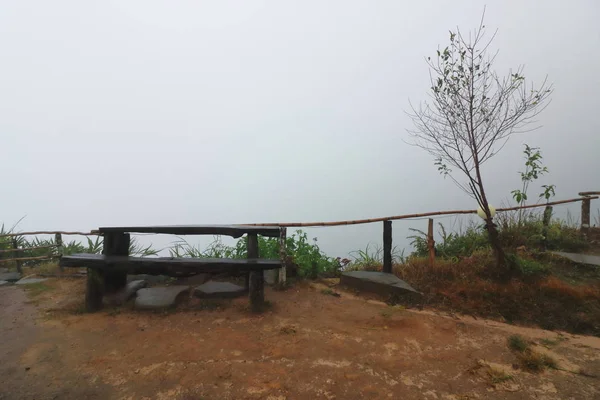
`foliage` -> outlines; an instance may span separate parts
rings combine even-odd
[[[467,257],[477,250],[489,248],[489,240],[484,230],[480,227],[472,225],[462,232],[452,233],[448,233],[443,225],[439,223],[441,237],[442,241],[436,243],[435,248],[436,256],[444,258],[457,260],[462,257]],[[415,248],[413,256],[424,257],[428,255],[428,242],[426,233],[417,229],[411,228],[409,229],[417,234],[407,237],[412,240],[411,245]]]
[[[449,176],[462,190],[475,199],[486,215],[486,227],[498,266],[505,266],[505,257],[503,249],[500,245],[487,200],[481,166],[498,152],[513,133],[522,131],[545,106],[553,89],[544,82],[539,88],[527,87],[521,67],[501,78],[492,68],[497,53],[487,54],[494,36],[487,41],[482,17],[481,25],[471,34],[465,37],[460,30],[450,33],[450,44],[442,50],[437,50],[437,57],[427,59],[431,82],[431,102],[424,103],[417,109],[412,106],[412,118],[415,128],[409,132],[415,140],[415,145],[427,151],[435,158],[438,171],[445,176]],[[456,169],[466,180],[466,184],[460,182],[454,177],[450,168]]]
[[[548,168],[543,165],[542,156],[539,148],[530,147],[529,145],[525,144],[525,148],[523,152],[525,156],[525,171],[520,173],[523,188],[514,190],[511,193],[519,206],[524,206],[528,198],[528,189],[530,184],[540,176],[548,173]],[[545,199],[547,203],[555,194],[555,185],[551,184],[552,185],[542,185],[543,190],[538,197]],[[518,215],[519,215],[518,222],[520,224],[525,214],[525,210],[519,210]]]
[[[499,239],[503,247],[514,250],[522,246],[531,249],[545,249],[561,251],[577,252],[585,249],[590,246],[581,236],[577,228],[559,219],[551,220],[546,229],[544,226],[542,213],[529,213],[519,224],[518,213],[504,213],[498,217]],[[457,261],[462,258],[471,256],[475,251],[489,249],[490,245],[489,239],[483,227],[475,225],[468,226],[464,231],[448,234],[444,226],[439,223],[441,240],[435,243],[436,257]],[[409,236],[413,249],[412,256],[423,257],[428,256],[428,247],[427,234],[419,229],[409,229],[417,234]],[[516,263],[522,272],[531,270],[532,265],[520,266]]]
[[[307,234],[300,230],[298,230],[286,238],[286,253],[289,261],[297,267],[299,275],[308,278],[315,278],[321,275],[336,275],[341,267],[340,260],[331,258],[324,254],[319,247],[316,238],[309,240]],[[183,240],[179,241],[169,250],[172,257],[195,257],[218,258],[247,258],[247,235],[237,241],[234,246],[229,246],[223,243],[218,237],[205,249],[190,244]],[[278,238],[267,238],[258,236],[259,254],[261,258],[274,259],[280,259],[280,244]]]
[[[525,351],[529,348],[529,343],[520,335],[516,334],[510,336],[507,341],[508,343],[509,348],[514,351],[520,352],[524,352]]]

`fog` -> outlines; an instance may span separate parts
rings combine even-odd
[[[447,43],[449,28],[473,29],[478,23],[485,3],[478,1],[270,1],[20,1],[1,1],[0,26],[0,153],[3,165],[0,221],[10,226],[22,218],[18,230],[88,230],[113,225],[193,224],[316,221],[366,218],[440,210],[476,208],[475,203],[448,179],[439,175],[429,154],[406,143],[411,122],[405,113],[410,103],[425,100],[430,81],[425,58]],[[557,199],[575,198],[581,190],[600,190],[600,120],[599,29],[600,5],[597,1],[487,1],[486,26],[499,32],[492,47],[500,50],[495,67],[498,73],[525,64],[525,77],[539,83],[547,74],[555,89],[552,102],[539,118],[540,130],[513,136],[503,151],[483,167],[491,204],[511,204],[510,191],[519,187],[523,143],[540,147],[550,172],[531,187],[534,194],[542,184],[556,184]],[[328,254],[336,257],[381,241],[381,224],[307,230]],[[394,244],[406,248],[410,227],[425,229],[426,220],[394,222]],[[556,208],[559,215],[579,218],[578,204]],[[174,237],[143,236],[142,241],[165,247]],[[466,218],[436,220],[452,226],[466,224]]]

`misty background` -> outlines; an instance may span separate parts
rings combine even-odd
[[[600,3],[594,0],[560,1],[359,1],[355,0],[303,1],[25,1],[0,1],[0,154],[3,166],[0,220],[10,227],[25,215],[17,230],[89,230],[112,225],[198,224],[328,221],[369,218],[429,211],[476,208],[474,201],[438,173],[429,154],[406,144],[411,123],[404,110],[428,97],[429,77],[425,58],[448,43],[448,29],[470,30],[477,27],[485,4],[488,33],[500,29],[492,47],[500,50],[494,67],[501,75],[523,63],[525,78],[539,84],[547,74],[555,88],[552,103],[538,118],[541,129],[513,137],[503,151],[482,168],[491,205],[514,204],[509,191],[520,187],[523,142],[540,148],[550,173],[531,186],[530,195],[536,196],[539,184],[556,184],[556,199],[573,198],[582,190],[600,190],[600,118],[600,61]],[[382,228],[380,224],[306,229],[310,237],[318,236],[321,248],[331,256],[343,256],[370,243],[381,243]],[[426,220],[394,221],[394,245],[408,247],[409,228],[426,229]],[[176,239],[164,236],[143,236],[140,241],[162,247]],[[557,215],[579,217],[578,204],[554,207]],[[436,219],[450,227],[466,223],[467,217]]]

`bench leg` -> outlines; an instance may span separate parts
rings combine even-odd
[[[104,288],[106,293],[115,293],[119,291],[125,287],[127,283],[127,274],[123,272],[113,271],[106,271],[104,274],[104,284],[105,284]]]
[[[102,271],[97,269],[87,268],[86,306],[86,311],[90,312],[94,312],[100,310],[103,304],[102,302],[104,291],[104,275]]]
[[[263,311],[265,303],[264,298],[264,273],[262,270],[250,272],[249,287],[249,297],[251,310],[254,312],[259,312]]]
[[[113,232],[104,234],[104,244],[103,253],[106,255],[120,255],[127,256],[129,252],[130,240],[130,235],[126,233],[111,233]],[[126,287],[127,282],[127,273],[122,271],[106,271],[104,274],[104,289],[106,293],[115,293]]]

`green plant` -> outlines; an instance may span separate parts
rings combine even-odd
[[[518,335],[511,335],[508,339],[508,345],[511,350],[522,353],[529,349],[529,344],[522,336]]]
[[[505,382],[513,379],[513,376],[500,369],[490,367],[488,371],[488,373],[490,380],[492,384],[497,384]]]
[[[445,177],[450,176],[454,183],[475,200],[485,213],[485,225],[498,267],[506,267],[505,257],[489,207],[481,166],[499,152],[513,133],[520,131],[531,122],[533,117],[543,110],[552,92],[552,88],[545,81],[537,88],[526,85],[522,67],[509,72],[502,78],[492,68],[496,53],[488,54],[494,35],[488,41],[485,37],[485,27],[482,17],[479,27],[467,36],[460,31],[450,32],[449,46],[437,50],[437,57],[427,58],[430,74],[430,101],[417,108],[411,105],[412,111],[410,115],[415,127],[410,133],[415,140],[414,144],[433,156],[438,169]],[[463,183],[455,179],[450,168],[454,168],[467,182]]]
[[[443,241],[435,243],[435,250],[436,256],[455,261],[457,261],[461,258],[470,256],[475,251],[483,249],[490,249],[489,241],[487,236],[482,228],[474,225],[469,226],[461,232],[449,233],[448,234],[443,224],[439,223],[441,237]],[[428,255],[428,242],[426,233],[418,229],[410,228],[411,231],[418,234],[407,237],[412,240],[411,243],[414,249],[412,256],[425,257]]]
[[[347,270],[365,270],[376,271],[381,270],[383,262],[383,247],[376,245],[373,249],[369,243],[364,250],[358,250],[350,253],[351,260],[349,261]],[[393,246],[391,251],[392,255],[392,263],[403,263],[407,260],[404,254],[404,249],[400,250],[397,246]],[[341,261],[347,261],[346,259]]]
[[[285,239],[286,252],[289,262],[296,265],[300,276],[310,278],[315,278],[322,275],[337,275],[341,267],[340,260],[329,257],[320,250],[316,238],[309,240],[305,232],[298,230]],[[229,258],[238,259],[247,257],[247,236],[241,238],[232,246],[224,244],[218,236],[214,241],[204,249],[199,246],[194,246],[182,239],[174,244],[169,250],[171,257],[223,258]],[[259,257],[269,259],[280,259],[280,244],[278,238],[267,238],[258,236]]]
[[[134,237],[130,239],[129,251],[129,255],[136,256],[146,257],[147,256],[153,256],[158,254],[160,250],[153,249],[151,244],[146,246],[140,245],[136,238]]]

